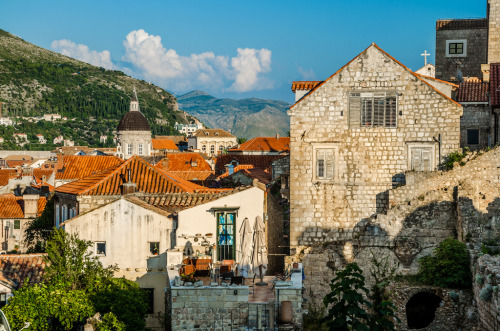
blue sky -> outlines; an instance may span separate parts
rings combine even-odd
[[[183,93],[196,89],[204,90],[215,96],[235,98],[254,97],[292,101],[291,82],[295,80],[324,80],[373,42],[415,71],[425,63],[421,54],[425,50],[431,53],[430,62],[434,63],[435,21],[441,18],[477,18],[486,16],[486,0],[424,0],[318,1],[272,0],[236,1],[202,0],[180,1],[161,0],[135,1],[88,0],[84,1],[52,0],[34,0],[14,1],[0,0],[0,27],[34,44],[95,64],[124,71],[134,77],[150,81],[175,93]]]

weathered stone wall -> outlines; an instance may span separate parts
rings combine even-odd
[[[478,323],[474,311],[472,304],[472,294],[470,290],[457,290],[433,287],[407,285],[395,283],[388,288],[393,302],[396,307],[396,316],[400,319],[401,323],[397,325],[397,330],[408,331],[407,311],[406,306],[411,298],[415,295],[422,292],[434,294],[442,300],[435,313],[434,321],[427,327],[418,329],[423,331],[438,330],[471,330]]]
[[[500,256],[496,256],[484,255],[479,258],[473,268],[475,275],[473,282],[473,290],[480,322],[478,330],[500,330],[500,313],[498,308],[500,303],[498,288],[500,280]]]
[[[488,63],[500,63],[500,1],[496,0],[488,0],[489,10],[488,14],[489,22],[488,31],[489,29],[488,38]]]
[[[172,323],[172,330],[192,330],[196,329],[203,330],[246,330],[249,312],[248,300],[249,290],[248,286],[212,287],[205,286],[197,287],[190,287],[180,286],[178,287],[172,287],[171,293]]]
[[[288,173],[290,169],[290,155],[283,157],[275,160],[271,162],[272,168],[272,179],[274,179],[280,175]]]
[[[490,133],[490,107],[487,105],[465,105],[464,108],[463,115],[460,121],[461,135],[461,147],[467,147],[472,150],[477,149],[482,149],[488,147],[488,137]],[[475,145],[468,144],[468,139],[467,130],[471,129],[475,129],[479,130],[479,144],[473,144]]]
[[[460,69],[464,77],[482,77],[481,64],[487,63],[487,53],[488,33],[487,28],[475,29],[451,30],[446,28],[436,30],[436,51],[435,62],[436,78],[448,81],[457,74],[457,69]],[[467,40],[466,57],[446,57],[446,40]]]
[[[275,300],[277,316],[280,316],[282,301],[290,301],[292,305],[292,316],[293,318],[292,323],[297,331],[302,329],[302,288],[301,284],[298,286],[294,286],[290,284],[292,282],[277,282],[274,290],[276,301]],[[280,321],[277,322],[280,323]]]
[[[286,249],[284,239],[284,216],[283,203],[270,193],[266,194],[267,202],[267,214],[268,218],[266,224],[267,245],[268,257],[268,268],[266,272],[269,275],[274,275],[278,273],[282,273],[284,269],[284,257],[290,252]]]

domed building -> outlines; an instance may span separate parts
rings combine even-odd
[[[123,159],[127,159],[134,155],[145,156],[151,156],[152,148],[151,130],[148,122],[144,115],[140,111],[139,104],[136,92],[134,87],[134,94],[130,102],[130,110],[123,116],[118,125],[117,130],[117,150],[116,155]]]

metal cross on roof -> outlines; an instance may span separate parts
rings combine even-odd
[[[427,56],[430,56],[430,54],[428,54],[426,50],[425,50],[423,54],[420,55],[423,56],[424,56],[425,62],[424,66],[427,65]]]

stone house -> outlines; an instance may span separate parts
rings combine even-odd
[[[221,154],[225,150],[237,145],[237,137],[233,135],[228,132],[221,129],[200,129],[193,133],[192,136],[188,137],[188,148],[194,151],[198,151],[212,157]]]
[[[290,181],[290,243],[292,254],[300,254],[311,247],[332,242],[344,242],[346,251],[352,251],[352,246],[346,243],[353,238],[355,228],[375,214],[385,212],[388,207],[389,190],[404,183],[407,171],[428,172],[435,171],[444,156],[458,149],[460,144],[460,118],[462,114],[462,107],[425,80],[400,63],[376,45],[373,44],[323,82],[305,83],[311,89],[289,109],[291,132]],[[304,265],[306,276],[315,271],[310,265]],[[295,82],[294,87],[303,91],[300,82]],[[346,260],[338,260],[331,263],[341,263]]]

